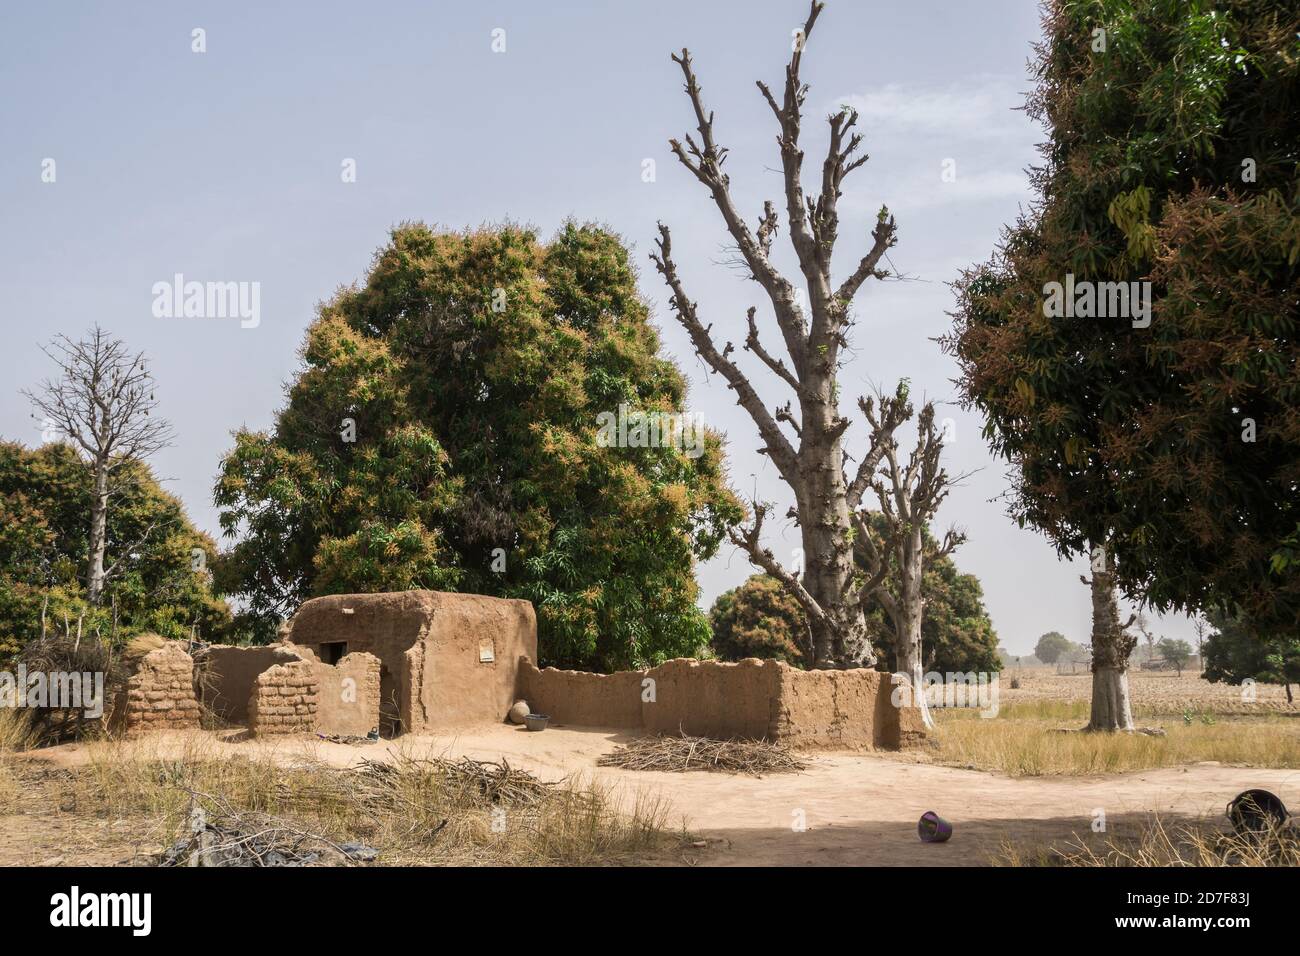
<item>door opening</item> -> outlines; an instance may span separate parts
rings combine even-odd
[[[325,642],[320,645],[320,655],[322,663],[330,665],[337,665],[341,659],[347,655],[347,642]]]

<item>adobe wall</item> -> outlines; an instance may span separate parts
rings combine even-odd
[[[424,643],[424,658],[418,707],[413,707],[410,725],[414,731],[431,730],[467,723],[501,723],[516,698],[519,658],[537,656],[537,630],[535,613],[530,601],[504,600],[478,595],[438,595],[431,627]]]
[[[738,737],[757,739],[769,736],[773,701],[778,694],[780,669],[770,666],[773,662],[749,659],[734,663],[674,659],[646,672],[645,676],[655,681],[655,700],[642,702],[642,726],[651,732],[674,733],[721,738]]]
[[[381,661],[380,693],[382,717],[389,732],[420,733],[447,727],[503,720],[515,697],[519,657],[536,658],[536,618],[530,602],[475,595],[418,590],[388,593],[326,596],[304,603],[285,632],[286,639],[322,657],[322,644],[346,641],[348,654],[365,650]]]
[[[199,705],[194,693],[193,659],[180,642],[168,641],[162,646],[150,651],[139,660],[120,694],[112,715],[112,725],[117,732],[133,736],[145,731],[160,730],[193,729],[199,726]]]
[[[558,723],[604,727],[618,727],[719,738],[735,737],[776,740],[800,749],[898,749],[919,743],[925,737],[919,714],[914,707],[894,707],[890,675],[866,669],[842,671],[801,671],[781,662],[750,659],[735,663],[675,659],[655,668],[604,675],[536,668],[530,660],[520,662],[520,694],[535,712],[547,713]]]
[[[364,735],[380,726],[380,678],[381,662],[375,655],[365,652],[355,652],[348,655],[332,666],[313,661],[313,668],[318,683],[316,731],[329,734]]]
[[[891,701],[891,675],[868,669],[833,671],[803,671],[791,668],[781,674],[779,692],[775,701],[771,736],[797,748],[812,749],[900,749],[920,741],[900,739],[900,725],[909,725],[914,715],[917,728],[921,727],[919,710],[906,708],[912,715],[904,714]]]
[[[319,687],[313,662],[299,659],[284,663],[276,664],[256,677],[247,709],[249,728],[258,735],[311,733],[315,731]]]
[[[244,724],[248,718],[248,707],[257,677],[272,666],[297,659],[297,655],[279,645],[251,646],[212,645],[208,647],[198,661],[198,687],[200,700],[204,707],[220,718],[231,723]]]
[[[547,668],[539,671],[530,660],[520,662],[519,697],[527,701],[532,712],[548,714],[555,723],[596,727],[643,727],[641,696],[645,671],[626,671],[604,674]]]
[[[321,663],[309,648],[285,644],[262,646],[214,645],[206,649],[198,663],[195,682],[202,704],[223,720],[256,728],[250,706],[255,699],[266,698],[261,716],[294,717],[294,721],[263,721],[262,732],[296,732],[307,724],[298,720],[298,705],[308,706],[308,702],[294,700],[292,716],[285,710],[290,704],[281,698],[314,698],[314,723],[305,729],[322,733],[364,735],[379,726],[380,688],[380,660],[365,651],[348,654],[334,666]],[[276,672],[259,684],[259,680],[275,666],[298,662],[308,663],[311,682],[295,693],[273,692],[269,688],[285,686],[284,672]],[[301,667],[288,672],[301,675]]]

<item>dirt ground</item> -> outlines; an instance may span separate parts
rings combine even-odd
[[[671,822],[688,830],[704,847],[687,846],[675,859],[652,861],[701,865],[985,865],[1004,841],[1062,843],[1076,834],[1088,834],[1097,811],[1102,809],[1111,835],[1137,827],[1153,810],[1165,817],[1222,820],[1225,805],[1237,793],[1252,786],[1271,789],[1290,805],[1300,805],[1300,772],[1202,764],[1103,777],[1008,777],[984,772],[932,765],[902,755],[814,753],[805,773],[757,778],[716,773],[637,772],[596,767],[597,757],[629,738],[621,731],[555,726],[538,735],[510,726],[490,726],[450,736],[403,738],[360,747],[310,740],[252,741],[239,732],[158,735],[130,747],[140,756],[178,758],[197,749],[212,757],[267,753],[287,762],[309,757],[338,767],[399,752],[500,759],[550,780],[575,775],[613,787],[626,800],[640,793],[659,795],[671,805]],[[0,864],[116,863],[158,848],[157,834],[123,831],[123,824],[80,818],[46,796],[41,806],[0,818]],[[116,745],[90,744],[63,745],[30,755],[29,768],[46,776],[89,763],[98,748]],[[954,825],[954,837],[947,844],[923,845],[916,836],[916,819],[932,809]]]

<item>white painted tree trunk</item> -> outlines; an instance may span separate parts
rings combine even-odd
[[[925,694],[922,639],[922,626],[924,606],[921,589],[923,567],[922,534],[918,525],[910,534],[904,546],[900,568],[900,598],[895,629],[898,671],[906,675],[911,685],[913,702],[920,711],[925,728],[931,729],[934,725]]]
[[[906,675],[912,689],[912,701],[919,710],[925,727],[929,729],[935,727],[927,702],[921,651],[919,618],[916,623],[915,637],[899,644],[898,662],[898,672]]]
[[[1117,730],[1132,731],[1134,727],[1131,709],[1127,668],[1102,667],[1093,669],[1091,710],[1089,730]]]
[[[94,490],[91,505],[91,516],[88,551],[87,596],[90,604],[98,606],[103,592],[105,572],[104,565],[106,545],[106,527],[108,504],[108,469],[106,461],[94,461]]]

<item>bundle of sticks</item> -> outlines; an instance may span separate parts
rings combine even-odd
[[[641,737],[598,758],[598,765],[634,770],[648,770],[674,772],[698,770],[749,774],[756,776],[771,773],[792,773],[802,771],[806,765],[783,745],[767,741],[735,739],[722,740],[681,734],[675,735]]]
[[[378,850],[356,843],[338,843],[283,819],[260,812],[238,810],[220,796],[190,790],[191,796],[188,825],[183,835],[161,854],[157,864],[164,867],[179,866],[221,867],[237,866],[260,867],[290,867],[324,865],[349,865],[354,862],[367,862],[377,857]]]

